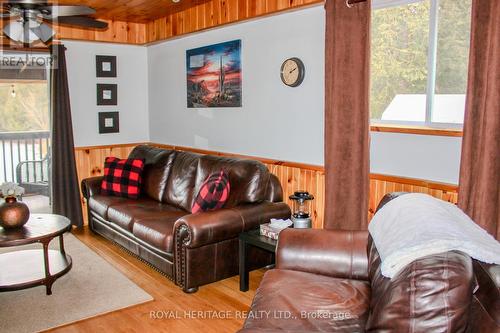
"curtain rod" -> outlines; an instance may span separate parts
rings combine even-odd
[[[355,4],[365,2],[368,0],[346,0],[346,6],[350,8],[352,8]]]

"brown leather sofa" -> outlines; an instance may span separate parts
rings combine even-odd
[[[267,271],[256,293],[251,309],[252,315],[248,317],[241,332],[389,332],[400,333],[407,332],[418,333],[441,332],[474,332],[487,333],[500,332],[500,266],[483,264],[460,252],[448,252],[423,258],[410,264],[391,280],[381,275],[379,255],[367,231],[297,230],[290,229],[282,232],[278,243],[276,269]],[[388,194],[380,204],[379,208],[393,198],[402,193]]]
[[[82,192],[88,203],[88,217],[91,230],[115,242],[155,267],[171,279],[186,292],[196,292],[199,286],[220,280],[238,274],[238,236],[240,232],[255,228],[273,218],[289,218],[291,209],[282,201],[282,188],[276,176],[272,175],[264,165],[258,161],[227,158],[157,148],[144,145],[135,148],[130,154],[129,158],[141,158],[145,160],[145,167],[143,175],[143,189],[140,199],[134,200],[100,194],[101,176],[82,180]],[[223,209],[195,214],[189,213],[201,183],[212,173],[220,171],[222,167],[228,172],[231,186],[230,196]],[[270,254],[254,248],[249,265],[255,268],[270,264],[272,259]]]

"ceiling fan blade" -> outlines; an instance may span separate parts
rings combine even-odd
[[[32,43],[40,38],[29,28],[27,24],[23,24],[22,22],[13,21],[5,26],[3,30],[4,34],[9,38],[17,42],[26,43]]]
[[[58,17],[69,16],[88,15],[92,15],[96,12],[94,9],[87,6],[71,5],[56,5],[52,6],[37,7],[39,11],[40,10],[44,18],[50,20],[54,19]]]
[[[57,18],[54,23],[59,24],[77,26],[87,28],[104,29],[108,27],[108,23],[106,22],[95,20],[95,19],[83,16],[64,16]]]
[[[49,41],[55,34],[55,33],[48,25],[44,24],[40,24],[40,26],[33,28],[30,29],[37,37],[45,43]]]

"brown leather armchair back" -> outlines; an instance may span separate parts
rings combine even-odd
[[[388,327],[395,328],[400,332],[500,332],[500,265],[488,265],[475,260],[466,254],[458,251],[452,251],[426,257],[415,261],[406,267],[391,279],[381,276],[381,258],[370,235],[368,241],[368,256],[369,278],[371,286],[370,313],[366,326],[366,331],[382,331]],[[394,192],[386,195],[379,204],[377,211],[391,200],[407,193],[403,192]],[[417,320],[408,320],[408,318],[420,318]]]
[[[459,252],[447,252],[426,257],[415,261],[406,267],[391,279],[381,276],[381,260],[373,241],[370,236],[369,241],[369,278],[371,287],[370,312],[366,327],[368,331],[381,331],[386,327],[390,327],[400,332],[464,332],[467,327],[473,291],[475,284],[471,258],[466,254]],[[407,318],[419,318],[413,321]]]

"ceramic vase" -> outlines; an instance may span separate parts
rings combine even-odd
[[[0,226],[6,229],[10,229],[19,228],[23,226],[28,222],[30,214],[29,210],[26,204],[22,202],[18,202],[15,197],[7,197],[4,202],[0,204]]]

